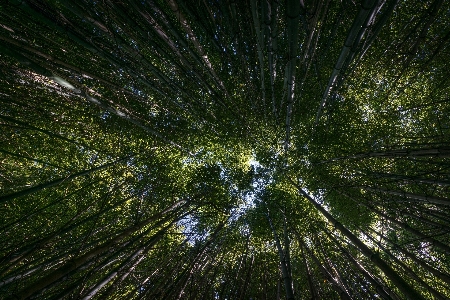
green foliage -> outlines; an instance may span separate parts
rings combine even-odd
[[[291,286],[297,299],[365,299],[417,297],[444,299],[450,297],[449,222],[450,153],[449,54],[449,3],[444,1],[329,2],[323,1],[148,1],[23,1],[0,3],[0,298],[79,299],[286,299],[285,288]],[[378,256],[388,267],[380,267]]]

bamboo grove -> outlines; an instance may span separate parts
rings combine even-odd
[[[252,0],[3,0],[0,5],[0,299],[412,299],[450,299],[450,5],[449,1],[364,0],[360,1]]]

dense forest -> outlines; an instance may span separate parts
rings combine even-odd
[[[235,300],[310,299],[450,299],[450,2],[441,0],[319,0],[1,0],[0,9],[0,299],[200,299]]]

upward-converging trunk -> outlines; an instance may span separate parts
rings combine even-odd
[[[434,299],[443,300],[445,299],[445,296],[444,296],[433,288],[421,278],[410,268],[401,260],[398,258],[390,251],[380,243],[375,240],[374,238],[367,234],[364,235],[369,238],[372,242],[377,243],[378,247],[383,250],[386,254],[388,254],[390,258],[408,274],[410,278],[414,279],[417,282],[422,286],[432,295],[433,295]]]
[[[125,268],[129,264],[136,260],[140,256],[144,255],[161,239],[168,228],[172,226],[173,222],[170,223],[170,224],[161,229],[149,239],[147,243],[135,251],[125,260],[117,267],[111,271],[85,294],[81,300],[87,300],[93,297],[106,285],[119,274],[119,272]]]
[[[198,253],[193,260],[188,266],[182,273],[182,276],[179,276],[176,283],[180,282],[181,289],[180,287],[178,294],[177,299],[182,299],[186,287],[196,268],[199,268],[198,262],[204,257],[207,252],[209,246],[215,241],[225,225],[227,220],[225,220],[219,224],[209,238],[201,248]],[[176,288],[174,283],[173,288]],[[183,275],[188,274],[185,276]]]
[[[181,209],[186,202],[184,201],[179,201],[163,211],[155,214],[143,221],[126,229],[121,233],[104,243],[96,247],[84,254],[68,261],[63,265],[15,294],[14,297],[17,299],[25,299],[49,285],[55,282],[67,274],[75,270],[96,256],[113,247],[122,240],[130,235],[169,213]]]
[[[289,265],[290,267],[289,255],[286,255],[287,251],[289,251],[289,248],[283,250],[280,240],[273,225],[272,220],[267,212],[267,218],[271,228],[273,232],[274,238],[276,244],[280,259],[280,267],[282,272],[283,278],[286,294],[286,299],[291,300],[295,300],[292,284],[292,277],[290,276]],[[285,245],[289,244],[288,237],[285,236]]]
[[[274,116],[275,120],[278,120],[278,114],[276,106],[275,93],[275,88],[274,86],[276,78],[276,63],[277,41],[277,23],[278,5],[278,1],[272,1],[270,4],[269,1],[263,1],[263,8],[264,12],[263,16],[265,19],[267,43],[267,47],[269,70],[271,88],[272,108],[272,112]]]
[[[385,285],[381,283],[379,279],[374,276],[368,271],[364,267],[351,253],[344,248],[341,244],[328,230],[324,230],[328,237],[335,242],[335,243],[348,259],[361,273],[375,288],[377,292],[385,299],[394,299],[398,300],[399,299],[397,295]]]
[[[395,251],[401,252],[403,255],[411,260],[416,264],[420,266],[424,269],[432,274],[435,278],[439,278],[441,280],[445,282],[450,286],[450,277],[449,275],[442,272],[429,265],[424,261],[420,259],[415,255],[406,250],[405,248],[399,245],[395,242],[381,233],[376,230],[370,229],[369,230],[379,236],[381,240],[387,241]],[[371,235],[367,235],[365,236],[369,236]],[[379,242],[376,243],[379,244]]]
[[[382,188],[376,188],[364,186],[360,188],[367,190],[365,191],[379,192],[392,195],[399,196],[410,199],[412,201],[417,201],[441,205],[450,205],[450,199],[441,197],[430,196],[414,194],[415,193],[406,193],[408,192],[390,190]]]
[[[288,61],[286,69],[287,95],[287,106],[285,127],[286,135],[284,143],[284,149],[287,153],[289,146],[290,142],[291,128],[291,122],[294,98],[295,84],[295,79],[297,59],[298,41],[298,32],[300,16],[301,11],[303,2],[296,0],[287,0],[287,36],[289,47],[289,52]]]
[[[327,212],[322,206],[318,203],[301,188],[296,184],[292,181],[291,181],[297,188],[299,193],[305,197],[308,201],[318,209],[321,213],[330,223],[353,243],[361,252],[363,254],[382,271],[401,292],[409,299],[424,299],[420,293],[419,293],[402,278],[398,275],[396,271],[394,270],[375,253],[360,240],[357,236],[352,233]]]
[[[409,175],[411,176],[396,174],[383,173],[377,172],[373,172],[375,173],[369,173],[364,175],[372,176],[375,178],[384,179],[388,179],[394,181],[406,182],[410,183],[415,182],[423,184],[431,184],[443,186],[450,186],[450,181],[443,179],[424,178],[419,176],[415,176]]]
[[[392,223],[409,232],[413,234],[424,241],[428,242],[435,247],[439,248],[444,251],[448,254],[450,254],[450,246],[441,242],[437,240],[431,236],[427,235],[416,229],[410,226],[404,222],[390,216],[377,209],[372,205],[363,201],[357,201],[351,197],[346,195],[345,193],[342,193],[357,203],[363,206]]]
[[[305,254],[303,243],[299,243],[301,252],[301,254],[307,277],[308,281],[308,283],[311,295],[311,299],[319,299],[319,296],[314,284],[310,268],[309,264],[306,259]],[[297,238],[299,238],[296,231]]]
[[[351,298],[351,297],[346,289],[341,283],[339,279],[332,275],[324,265],[320,261],[316,255],[307,246],[303,240],[298,234],[297,237],[298,241],[310,256],[320,270],[324,278],[332,283],[332,286],[339,295],[341,299],[348,300],[352,299]]]
[[[258,55],[260,74],[261,87],[262,95],[262,99],[264,110],[264,116],[266,120],[266,98],[265,89],[264,68],[263,49],[264,39],[263,28],[262,28],[257,9],[257,5],[256,0],[251,0],[252,15],[253,19],[255,28],[256,36],[256,43]]]
[[[349,57],[352,49],[357,47],[367,28],[363,26],[370,23],[375,14],[377,1],[375,0],[368,0],[362,2],[361,8],[350,29],[339,57],[336,63],[333,71],[331,75],[327,86],[322,97],[322,99],[316,115],[313,131],[318,124],[324,107],[325,107],[326,101],[339,76],[344,72],[344,64],[348,65],[352,57]]]
[[[118,163],[124,161],[131,157],[126,157],[103,165],[86,170],[64,177],[31,187],[27,189],[19,191],[0,197],[0,203],[2,203],[16,198],[25,196],[42,190],[48,188],[59,185],[64,182],[70,181],[75,178],[88,175],[95,172],[100,171],[107,168],[117,164]]]
[[[341,160],[352,159],[360,159],[376,157],[379,158],[398,158],[402,157],[411,158],[432,157],[441,158],[450,157],[450,146],[440,146],[438,147],[415,149],[411,149],[407,148],[382,151],[377,151],[361,153],[346,156],[338,157],[322,161],[316,163],[320,164],[334,162]]]
[[[96,213],[89,216],[83,219],[74,218],[60,228],[56,230],[50,234],[42,238],[25,245],[17,250],[11,252],[7,255],[0,258],[0,259],[5,266],[9,263],[15,263],[12,265],[1,272],[0,271],[0,276],[2,275],[12,268],[20,262],[28,257],[36,251],[40,249],[49,243],[49,242],[57,237],[60,237],[67,233],[84,224],[97,218],[101,215],[117,207],[135,196],[133,195],[122,200],[107,208],[105,208]]]

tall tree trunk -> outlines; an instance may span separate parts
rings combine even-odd
[[[450,199],[441,197],[429,196],[420,195],[412,193],[406,193],[408,192],[390,190],[383,188],[374,188],[365,186],[361,186],[361,188],[368,191],[377,192],[398,196],[427,203],[430,203],[440,205],[450,205]]]
[[[315,255],[311,249],[309,249],[303,240],[300,236],[297,236],[298,242],[302,244],[303,248],[307,251],[312,259],[320,270],[323,276],[326,280],[330,281],[333,289],[337,292],[341,299],[348,300],[352,299],[345,287],[341,284],[337,278],[334,277],[320,261],[318,257]]]
[[[359,159],[375,157],[382,158],[391,158],[402,157],[411,158],[430,157],[443,158],[450,157],[450,146],[439,146],[439,147],[416,149],[405,148],[403,149],[385,150],[387,151],[371,152],[361,153],[357,154],[334,158],[328,160],[317,162],[317,163],[321,164],[333,162],[341,160],[350,159]]]
[[[389,255],[393,261],[401,267],[402,267],[405,272],[413,279],[425,288],[429,293],[433,295],[434,299],[445,300],[446,298],[445,296],[441,294],[433,288],[421,278],[402,261],[393,254],[380,243],[379,243],[369,235],[367,233],[363,232],[366,236],[380,247],[385,253]]]
[[[323,230],[331,240],[332,239],[339,248],[345,255],[349,260],[363,275],[375,288],[376,291],[385,299],[392,299],[399,300],[398,296],[390,289],[379,281],[377,278],[364,268],[362,264],[347,251],[341,244],[328,230]]]
[[[306,259],[303,243],[299,243],[301,254],[307,277],[309,287],[311,295],[311,299],[319,299],[319,296],[314,284],[312,276],[309,265]],[[295,231],[298,239],[299,234]]]
[[[365,0],[367,1],[362,1],[361,8],[352,25],[349,31],[343,47],[331,75],[327,86],[322,97],[322,100],[317,111],[316,117],[314,123],[313,132],[317,126],[322,115],[322,111],[326,104],[326,101],[332,89],[336,83],[338,76],[344,72],[343,68],[352,49],[357,47],[362,36],[365,32],[367,28],[364,28],[364,23],[366,23],[368,18],[372,18],[375,12],[376,8],[377,0]]]
[[[291,123],[293,107],[295,87],[295,81],[297,60],[298,44],[298,31],[301,11],[304,7],[303,1],[293,0],[288,0],[286,9],[287,25],[287,35],[289,54],[286,69],[287,94],[285,130],[286,134],[284,144],[284,150],[287,154],[290,143],[291,129]]]
[[[164,234],[179,218],[177,218],[153,235],[151,239],[148,242],[133,253],[117,267],[111,271],[93,287],[87,292],[84,295],[81,299],[86,300],[90,299],[95,296],[98,292],[121,272],[121,270],[125,268],[128,264],[134,261],[139,256],[145,255],[163,236]]]
[[[244,300],[249,282],[251,280],[252,274],[252,268],[254,264],[255,260],[255,258],[252,254],[250,261],[250,265],[247,270],[246,274],[244,278],[244,281],[241,288],[240,289],[240,293],[239,300]]]
[[[0,259],[3,264],[12,263],[17,264],[28,257],[36,251],[44,247],[52,240],[57,236],[61,236],[82,225],[96,218],[110,210],[117,207],[135,196],[132,195],[106,209],[102,209],[102,210],[94,214],[76,222],[71,222],[75,217],[65,224],[59,229],[43,238],[33,242],[15,251]],[[0,273],[0,277],[2,275],[15,265],[11,265],[11,267]]]
[[[437,179],[437,180],[429,178],[421,178],[417,176],[409,176],[396,174],[382,173],[370,173],[366,175],[372,176],[376,178],[390,179],[398,181],[414,182],[428,184],[434,184],[444,186],[450,186],[450,182],[449,181]]]
[[[190,265],[185,269],[184,273],[189,273],[187,277],[182,281],[182,286],[179,292],[178,293],[177,299],[182,299],[183,294],[186,287],[190,279],[193,274],[196,267],[196,263],[205,255],[206,251],[211,244],[215,241],[218,235],[224,227],[226,223],[226,219],[218,225],[215,230],[211,235],[210,237],[201,248],[199,252],[194,259]]]
[[[290,249],[285,249],[283,250],[281,245],[280,240],[272,223],[272,221],[269,215],[268,210],[266,215],[274,236],[274,239],[276,244],[280,259],[280,267],[282,272],[284,284],[285,285],[286,299],[289,300],[293,300],[295,299],[292,284],[292,279],[289,272],[288,267],[288,265],[291,263],[287,261],[288,257],[285,255],[285,251]]]
[[[424,261],[418,258],[414,255],[401,246],[396,243],[381,233],[375,230],[371,230],[381,238],[389,243],[393,246],[393,249],[400,252],[415,263],[420,266],[424,269],[431,273],[437,278],[445,282],[450,286],[450,276],[436,269],[429,265]],[[380,245],[379,241],[376,245]]]
[[[424,241],[431,243],[435,247],[439,248],[444,251],[448,254],[450,254],[450,246],[447,245],[435,239],[431,236],[425,234],[418,230],[413,228],[404,222],[398,220],[392,217],[391,217],[377,209],[372,205],[361,201],[357,201],[350,196],[347,196],[346,193],[342,193],[354,201],[359,205],[362,205],[378,215],[382,217],[392,223],[409,232],[420,238]]]
[[[23,289],[14,294],[14,297],[18,299],[25,299],[30,296],[61,278],[70,272],[77,269],[79,267],[96,256],[111,248],[117,243],[131,234],[139,230],[168,213],[174,211],[180,210],[186,202],[184,201],[179,201],[161,212],[155,214],[143,221],[135,225],[130,227],[114,237],[114,238],[98,246],[77,258],[71,260],[62,266]]]
[[[291,180],[292,184],[298,189],[299,193],[305,197],[311,204],[319,210],[322,214],[330,223],[353,243],[361,252],[363,254],[381,270],[392,282],[407,298],[412,300],[417,299],[424,299],[421,294],[420,294],[402,278],[388,265],[377,254],[372,251],[358,238],[346,228],[335,219],[318,203],[301,188]]]
[[[70,181],[75,178],[87,175],[107,168],[125,160],[130,158],[131,156],[126,157],[110,163],[105,164],[88,170],[84,170],[80,172],[64,177],[54,180],[23,190],[19,191],[0,197],[0,204],[10,200],[28,195],[42,190],[48,188],[61,184],[61,183]]]

